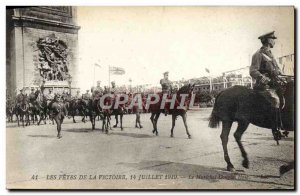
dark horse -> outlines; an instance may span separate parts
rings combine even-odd
[[[29,101],[27,95],[25,95],[22,100],[22,101],[17,103],[16,106],[16,114],[18,125],[19,126],[20,126],[19,122],[21,119],[22,123],[23,128],[24,126],[24,116],[26,121],[26,126],[30,124],[29,115]]]
[[[187,120],[187,114],[186,114],[191,97],[194,87],[194,85],[188,84],[180,88],[176,94],[176,100],[174,106],[174,108],[169,109],[170,104],[166,104],[167,108],[172,116],[172,122],[171,135],[169,136],[173,137],[173,131],[175,126],[175,122],[178,116],[182,117],[188,138],[191,138],[191,136],[188,129]],[[153,125],[153,131],[151,131],[157,135],[158,135],[157,123],[160,115],[160,114],[165,110],[160,108],[162,100],[162,95],[160,95],[160,100],[155,104],[150,105],[149,110],[151,112],[151,116],[150,119]],[[180,102],[181,104],[181,98],[183,97],[179,96],[185,94],[189,95],[185,99],[183,108],[179,108]]]
[[[38,124],[39,126],[41,122],[43,119],[45,125],[46,123],[46,121],[48,113],[47,99],[43,93],[39,93],[39,95],[36,101],[36,106],[38,114],[40,118],[39,119]]]
[[[8,122],[13,122],[13,116],[15,113],[16,107],[12,100],[7,100],[6,103],[6,115],[8,119]]]
[[[220,136],[222,143],[224,154],[224,158],[227,164],[227,171],[234,171],[234,167],[230,161],[227,146],[229,133],[233,122],[238,122],[238,127],[234,134],[235,139],[240,149],[243,159],[242,165],[247,169],[249,166],[249,161],[245,150],[242,144],[241,139],[242,135],[247,129],[250,123],[260,127],[271,129],[275,140],[278,140],[276,134],[277,130],[272,128],[274,127],[273,123],[275,123],[273,115],[271,112],[271,104],[259,94],[253,90],[242,86],[235,86],[218,93],[212,113],[209,120],[209,127],[216,128],[221,120],[222,122],[222,132]],[[284,129],[288,131],[294,131],[294,81],[290,80],[282,89],[285,104],[281,111],[282,121]]]

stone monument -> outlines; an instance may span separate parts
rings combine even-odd
[[[6,37],[7,41],[6,48],[6,61],[7,94],[14,96],[19,89],[25,88],[26,91],[33,87],[39,87],[45,80],[45,88],[51,88],[56,92],[61,91],[65,89],[69,90],[78,88],[78,31],[80,28],[76,22],[76,7],[66,6],[42,6],[38,7],[21,7],[15,8],[11,7],[7,7],[6,14]]]

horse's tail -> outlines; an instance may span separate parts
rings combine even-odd
[[[220,118],[217,114],[217,102],[219,101],[217,101],[220,94],[221,93],[219,93],[216,98],[215,101],[215,103],[211,114],[209,118],[209,122],[208,126],[211,128],[215,128],[219,127],[220,119]]]

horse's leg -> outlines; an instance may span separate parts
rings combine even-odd
[[[140,116],[140,112],[137,112],[137,116],[135,117],[137,117],[137,121],[139,125],[139,128],[143,128],[143,126],[141,124]]]
[[[60,116],[60,113],[54,117],[54,119],[57,125],[57,133],[58,131],[57,137],[59,140],[62,136],[61,135],[61,120],[59,114]]]
[[[123,129],[123,125],[122,124],[123,120],[122,122],[123,118],[123,113],[121,113],[120,116],[120,120],[121,132]]]
[[[112,127],[116,128],[118,124],[118,114],[115,114],[115,116],[116,124]]]
[[[92,114],[90,114],[90,120],[92,124],[92,130],[96,129],[95,128],[95,117],[97,117]]]
[[[280,131],[276,128],[273,128],[272,131],[273,137],[277,144],[278,146],[279,144],[279,140],[280,140],[282,136]]]
[[[189,139],[191,139],[191,136],[188,129],[187,120],[187,116],[186,112],[182,115],[181,115],[183,120],[186,131],[187,134]]]
[[[230,160],[227,147],[228,142],[228,138],[232,124],[232,121],[222,121],[222,132],[220,136],[221,140],[222,140],[222,144],[224,153],[224,158],[227,164],[227,170],[229,171],[233,171],[235,170],[234,167],[230,161]]]
[[[160,113],[157,113],[154,119],[154,123],[155,127],[156,136],[158,136],[158,132],[157,125],[158,119],[160,115]]]
[[[22,113],[21,115],[22,125],[24,128],[24,114]]]
[[[171,133],[170,137],[174,137],[173,132],[173,130],[175,126],[176,115],[174,114],[172,114],[172,124]]]
[[[138,128],[138,113],[136,113],[136,119],[135,124],[135,128]]]
[[[37,125],[40,125],[41,120],[43,119],[43,115],[41,111],[39,115],[40,117],[40,118],[38,122],[37,121]]]
[[[107,116],[104,112],[104,115],[102,123],[102,133],[104,130],[107,118]]]
[[[242,163],[243,167],[247,168],[248,170],[249,166],[249,162],[246,151],[245,150],[241,141],[241,138],[244,132],[245,132],[249,125],[249,123],[244,121],[238,121],[238,125],[237,129],[234,134],[234,136],[239,147],[243,158],[244,159]]]
[[[155,129],[154,120],[155,113],[151,113],[151,115],[150,119],[152,123],[153,127],[153,128],[152,132],[155,133]]]
[[[18,124],[18,128],[20,126],[19,122],[20,118],[19,119],[19,114],[16,115],[16,116]]]

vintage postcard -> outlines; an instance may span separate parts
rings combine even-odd
[[[295,190],[295,139],[294,135],[295,113],[294,98],[295,36],[295,8],[291,6],[218,7],[190,6],[142,6],[138,7],[56,6],[10,7],[6,6],[6,189],[197,189],[231,190],[242,189]]]

